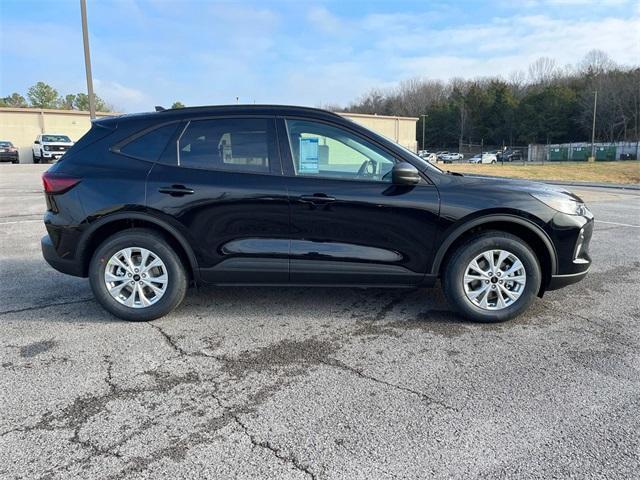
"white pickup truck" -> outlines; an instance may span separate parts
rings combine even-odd
[[[58,160],[74,144],[67,135],[57,134],[41,134],[37,136],[32,147],[33,163],[47,163],[52,160]]]

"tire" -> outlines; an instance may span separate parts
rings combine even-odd
[[[495,164],[496,162],[496,160],[492,160],[491,163],[491,164]]]
[[[458,247],[451,256],[445,267],[443,281],[444,293],[452,308],[469,320],[486,323],[501,322],[514,318],[526,310],[538,293],[542,279],[541,269],[536,255],[526,243],[520,238],[505,232],[489,231],[473,237]],[[489,251],[502,251],[512,255],[501,262],[502,267],[493,272],[492,278],[477,274],[470,264],[484,253]],[[486,307],[481,306],[483,298],[478,297],[475,304],[471,297],[486,285]],[[467,272],[474,277],[481,277],[483,280],[474,280],[469,283],[464,282]],[[515,273],[507,275],[511,266],[517,266],[513,258],[521,262]],[[488,259],[483,256],[484,263],[478,260],[476,264],[482,267]],[[495,252],[494,261],[500,260],[500,254]],[[499,305],[498,293],[503,299],[503,304]],[[519,281],[508,281],[507,278],[520,279]],[[509,297],[518,295],[515,300]],[[508,289],[509,293],[502,293]],[[498,273],[503,277],[497,277]]]
[[[119,318],[129,321],[149,321],[166,315],[178,306],[185,296],[188,283],[185,268],[179,256],[161,234],[152,230],[135,228],[119,232],[108,238],[96,249],[89,266],[89,281],[97,301],[109,312]],[[151,268],[146,281],[136,274],[137,279],[127,277],[124,281],[116,281],[112,285],[120,288],[119,301],[109,293],[105,273],[109,268],[109,273],[115,272],[123,278],[129,274],[110,260],[125,249],[132,249],[134,259],[133,264],[139,263],[142,252],[138,249],[144,249],[150,253],[147,265],[151,265],[152,255],[160,260],[163,266]],[[163,293],[155,300],[149,296],[154,294],[146,282],[154,278],[151,274],[156,274],[159,280],[164,274],[166,281]],[[131,299],[132,294],[134,302],[138,299],[136,307],[123,304],[125,297]],[[133,291],[138,288],[135,280],[139,280],[140,288],[144,290],[142,295]],[[144,307],[142,297],[154,303]],[[155,282],[156,288],[163,285]]]
[[[32,150],[32,159],[34,164],[38,164],[39,162],[39,158],[36,157],[34,152]]]
[[[18,164],[19,162],[19,160],[14,160],[10,163],[14,164]]]

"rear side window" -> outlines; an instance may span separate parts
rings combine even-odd
[[[264,173],[272,173],[276,152],[275,129],[273,120],[258,118],[250,119],[242,118],[191,121],[178,140],[178,162],[181,167],[243,172]]]
[[[133,157],[151,161],[157,161],[172,137],[177,127],[178,123],[172,123],[152,130],[133,140],[120,148],[120,152]]]

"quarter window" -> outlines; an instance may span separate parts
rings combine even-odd
[[[155,129],[135,139],[123,146],[119,151],[123,154],[150,161],[157,161],[173,135],[177,127],[177,123],[173,123]]]
[[[391,170],[395,162],[392,156],[373,144],[346,130],[322,123],[299,120],[286,120],[295,172],[296,176],[309,176],[356,180],[391,182]]]
[[[178,146],[179,164],[184,167],[244,172],[269,173],[275,157],[275,137],[272,119],[216,119],[208,120],[191,121],[179,139]]]

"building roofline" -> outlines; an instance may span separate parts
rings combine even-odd
[[[389,115],[367,114],[358,113],[344,112],[336,112],[337,114],[342,115],[346,115],[354,117],[367,118],[395,119],[404,120],[409,120],[418,121],[420,117],[398,116]]]
[[[31,113],[56,113],[60,114],[81,115],[90,115],[90,112],[86,111],[71,110],[57,109],[44,109],[29,107],[0,107],[0,112],[8,112]],[[115,112],[96,112],[96,116],[114,116],[121,115],[121,113]]]

